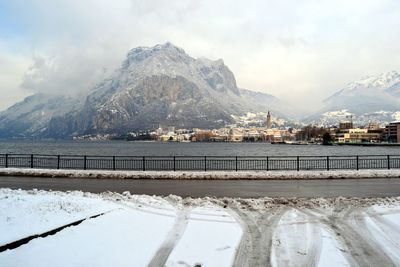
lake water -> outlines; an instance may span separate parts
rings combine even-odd
[[[400,155],[400,147],[374,147],[352,146],[333,146],[311,145],[290,145],[259,143],[172,143],[150,142],[107,141],[40,141],[18,140],[0,140],[0,154],[33,154],[62,155],[85,155],[126,156],[320,156],[343,155]]]

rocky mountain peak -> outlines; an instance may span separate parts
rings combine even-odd
[[[204,90],[211,94],[215,92],[232,93],[236,95],[240,95],[240,91],[237,87],[234,75],[224,63],[223,59],[213,60],[203,58],[195,59],[186,54],[184,50],[168,42],[164,44],[160,44],[152,47],[140,47],[132,49],[128,54],[126,59],[123,63],[119,73],[119,77],[115,77],[124,84],[129,84],[135,81],[151,76],[167,76],[173,78],[180,76],[198,85],[201,90]]]
[[[176,46],[169,42],[164,43],[156,45],[152,47],[147,47],[143,46],[137,47],[132,49],[128,52],[126,62],[125,60],[124,65],[128,65],[133,62],[137,63],[145,60],[151,57],[158,56],[162,56],[172,58],[182,58],[189,57],[184,50]]]
[[[338,123],[343,117],[343,110],[355,116],[355,121],[361,124],[365,124],[370,121],[389,122],[399,110],[400,104],[400,74],[396,70],[377,75],[365,77],[351,83],[328,98],[324,100],[325,107],[312,116],[310,122],[314,122],[318,120],[324,124]]]
[[[355,97],[358,103],[360,97],[365,99],[368,98],[375,99],[375,103],[380,98],[388,97],[387,94],[391,94],[398,91],[398,88],[400,84],[400,74],[395,71],[391,71],[375,76],[368,76],[356,81],[350,83],[346,86],[331,96],[324,100],[324,103],[333,102],[340,102],[344,100],[340,98],[345,98],[345,101]]]
[[[361,79],[357,81],[351,83],[347,86],[346,86],[345,90],[352,90],[366,88],[380,89],[383,90],[387,88],[392,86],[397,83],[400,82],[400,75],[398,72],[394,71],[390,71],[390,72],[379,74],[381,75],[375,76],[368,76]]]
[[[20,105],[17,110],[11,110],[5,115],[0,117],[0,128],[4,137],[17,135],[51,137],[63,138],[83,134],[95,134],[102,133],[123,134],[130,131],[154,129],[160,125],[171,125],[188,129],[196,127],[205,128],[221,127],[233,122],[232,115],[280,109],[280,105],[274,97],[265,94],[239,90],[233,72],[225,65],[223,60],[196,59],[186,54],[184,50],[168,42],[150,47],[138,47],[129,51],[120,68],[115,71],[109,78],[100,82],[89,93],[86,98],[80,97],[81,101],[70,99],[58,99],[52,98],[45,102],[43,97],[36,97],[37,101],[31,105],[29,99]],[[22,120],[22,114],[32,114]],[[16,115],[11,117],[9,113]]]

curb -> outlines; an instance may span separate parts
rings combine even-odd
[[[0,169],[0,176],[23,176],[49,178],[76,178],[99,179],[144,179],[163,180],[167,179],[174,180],[303,180],[326,179],[357,179],[380,178],[400,178],[400,170],[361,170],[313,171],[248,171],[238,172],[230,171],[200,172],[190,171],[186,172],[160,171],[123,171],[79,170],[58,170],[36,169],[24,169],[8,168],[6,169]]]

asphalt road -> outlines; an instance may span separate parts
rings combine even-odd
[[[6,177],[0,177],[0,187],[7,188],[28,190],[33,188],[47,190],[59,191],[78,190],[96,193],[107,191],[120,192],[129,191],[133,194],[164,195],[174,194],[184,197],[188,196],[197,197],[211,196],[220,197],[241,197],[245,198],[252,197],[332,197],[340,196],[351,197],[373,197],[400,196],[400,178],[362,179],[315,180],[158,180],[116,179],[94,179],[60,178],[20,177]]]

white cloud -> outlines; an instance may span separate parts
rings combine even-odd
[[[395,0],[318,1],[314,0],[297,1],[293,0],[245,1],[211,0],[196,1],[178,0],[152,0],[148,1],[134,0],[88,0],[84,1],[72,0],[33,0],[27,1],[15,0],[8,6],[20,37],[17,45],[33,52],[29,54],[9,52],[9,57],[22,58],[23,64],[13,61],[14,67],[7,68],[7,77],[0,80],[0,88],[5,88],[5,81],[13,84],[13,92],[8,91],[9,100],[0,102],[0,110],[28,92],[53,91],[74,92],[84,90],[93,85],[103,74],[104,68],[111,70],[119,65],[124,56],[130,48],[143,45],[149,46],[169,41],[183,48],[191,55],[197,57],[222,58],[235,74],[239,86],[271,93],[293,102],[298,102],[308,107],[318,102],[347,83],[366,75],[375,74],[395,69],[400,70],[400,19],[400,3]],[[32,62],[30,73],[20,73],[23,65],[27,71],[26,62]],[[9,47],[14,45],[15,39],[6,40]],[[16,85],[23,80],[22,86],[18,91]]]
[[[14,53],[10,51],[0,42],[0,90],[1,94],[0,101],[0,109],[10,106],[19,101],[30,94],[30,91],[20,90],[20,85],[24,74],[26,70],[31,63],[30,59]]]

